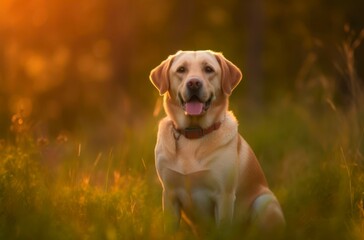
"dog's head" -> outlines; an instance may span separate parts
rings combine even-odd
[[[169,98],[188,116],[199,116],[203,115],[217,102],[227,98],[240,81],[242,77],[240,70],[232,63],[225,58],[222,54],[209,51],[178,51],[175,55],[171,55],[158,66],[150,72],[150,79],[154,85],[159,91],[161,95],[168,93]]]

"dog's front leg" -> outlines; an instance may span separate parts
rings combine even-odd
[[[253,203],[252,208],[252,223],[257,227],[262,230],[267,234],[273,234],[271,233],[280,234],[284,231],[285,225],[285,219],[281,208],[279,203],[276,198],[273,194],[267,193],[268,194],[263,194],[256,198]]]
[[[180,206],[176,198],[177,197],[172,196],[175,194],[173,194],[168,191],[164,189],[163,192],[162,202],[164,219],[164,226],[165,232],[174,232],[178,230],[180,222],[181,216],[181,211]]]
[[[222,226],[228,224],[229,226],[232,222],[234,213],[235,197],[236,198],[234,193],[222,193],[218,198],[216,202],[215,209],[215,218],[217,226]]]

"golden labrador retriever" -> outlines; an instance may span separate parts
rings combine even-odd
[[[284,217],[279,203],[268,187],[265,177],[255,156],[248,144],[238,133],[238,123],[233,113],[228,111],[228,98],[243,76],[239,69],[221,54],[210,51],[180,51],[164,60],[161,64],[151,71],[150,79],[161,95],[164,95],[164,106],[167,116],[160,121],[155,152],[157,174],[163,187],[163,210],[174,226],[178,227],[181,217],[193,226],[206,227],[212,223],[218,226],[229,226],[233,224],[238,224],[252,225],[267,232],[281,228],[285,225]]]

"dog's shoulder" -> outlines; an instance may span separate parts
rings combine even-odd
[[[221,129],[223,133],[222,136],[222,137],[227,138],[231,138],[235,136],[238,132],[238,122],[235,116],[232,111],[228,111],[227,113],[226,111],[225,119],[223,120],[222,129]]]
[[[157,138],[157,141],[156,150],[159,149],[162,151],[166,150],[171,153],[175,153],[175,138],[173,134],[174,130],[173,129],[173,123],[171,119],[167,116],[166,115],[159,123]]]
[[[167,116],[165,117],[164,118],[160,120],[158,130],[158,135],[166,135],[166,132],[172,130],[173,126],[172,120]]]

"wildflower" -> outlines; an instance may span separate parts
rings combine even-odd
[[[22,111],[13,115],[11,121],[12,123],[10,129],[13,132],[19,134],[26,132],[28,129],[29,128],[27,123],[26,122],[22,113]]]
[[[43,147],[48,145],[49,144],[49,140],[45,137],[39,137],[37,140],[37,144],[39,147]]]
[[[60,133],[57,138],[57,142],[60,144],[62,144],[68,142],[68,138],[66,134],[64,133]]]

